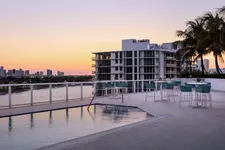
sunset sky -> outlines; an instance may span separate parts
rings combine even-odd
[[[117,50],[121,50],[121,40],[127,38],[134,38],[141,39],[146,38],[155,43],[171,42],[177,39],[174,32],[179,29],[183,30],[185,27],[185,22],[205,13],[207,11],[211,11],[224,5],[224,0],[216,0],[212,1],[200,0],[125,0],[0,0],[0,66],[2,65],[6,68],[17,68],[29,69],[33,71],[44,70],[51,68],[54,72],[58,70],[63,71],[67,74],[91,74],[91,63],[92,52],[100,51]],[[210,55],[210,67],[214,67],[214,60]],[[220,67],[225,67],[222,63]]]

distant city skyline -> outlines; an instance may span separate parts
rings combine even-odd
[[[0,65],[0,77],[11,76],[15,76],[19,77],[26,76],[55,76],[53,75],[57,76],[61,76],[68,75],[63,72],[64,71],[59,71],[59,70],[55,72],[54,72],[50,69],[44,70],[46,71],[41,70],[35,71],[33,72],[29,70],[20,68],[5,68],[5,67]]]
[[[150,39],[150,43],[155,43],[172,42],[178,39],[175,34],[175,30],[181,30],[185,28],[185,21],[192,20],[208,11],[211,11],[224,5],[223,0],[211,1],[200,0],[196,1],[192,0],[187,1],[169,0],[160,0],[156,1],[144,0],[135,1],[131,0],[105,0],[87,1],[65,0],[64,1],[58,0],[33,1],[27,0],[10,0],[10,1],[0,1],[0,31],[1,35],[0,40],[0,48],[1,64],[7,68],[23,68],[32,72],[39,70],[46,70],[50,68],[55,72],[61,70],[68,74],[91,74],[92,68],[91,53],[98,51],[108,51],[121,49],[121,40],[129,38],[146,39]],[[210,55],[205,58],[210,60],[209,68],[214,68],[214,58]],[[224,69],[225,65],[220,63],[220,67]]]

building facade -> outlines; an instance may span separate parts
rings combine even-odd
[[[131,39],[127,40],[122,40],[122,51],[101,52],[93,53],[96,57],[93,57],[95,71],[93,71],[96,80],[142,80],[147,79],[168,78],[172,78],[177,77],[181,69],[181,62],[175,59],[176,50],[172,49],[172,43],[165,43],[160,46],[156,44],[150,44],[149,40],[140,40]]]
[[[91,59],[95,62],[93,65],[94,69],[93,74],[95,74],[95,81],[108,80],[143,80],[165,78],[174,78],[178,75],[181,70],[181,61],[176,59],[175,58],[175,54],[177,50],[172,49],[172,43],[166,43],[161,45],[155,44],[150,44],[150,40],[141,40],[130,39],[126,40],[122,40],[122,50],[118,51],[102,52],[97,52],[92,54],[96,55]],[[135,85],[136,89],[140,89],[140,82]],[[134,86],[133,84],[129,86]]]

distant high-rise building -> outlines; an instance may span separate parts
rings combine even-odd
[[[48,78],[50,76],[52,76],[52,70],[48,69],[47,70],[47,74]]]
[[[207,72],[209,71],[209,60],[208,59],[204,59],[203,61],[204,67]],[[201,60],[197,60],[196,62],[197,66],[197,69],[200,70],[201,70]]]
[[[44,72],[42,71],[40,71],[40,76],[43,76],[44,74]]]
[[[12,76],[15,77],[16,75],[16,69],[9,69],[7,73],[8,76]]]
[[[64,76],[64,72],[58,71],[57,72],[57,76]]]
[[[5,71],[3,66],[0,66],[0,77],[5,77],[6,75],[6,69]]]
[[[30,74],[29,70],[26,70],[25,72],[25,76],[29,76]]]
[[[21,69],[17,70],[15,70],[15,77],[23,77],[24,75],[24,71]]]

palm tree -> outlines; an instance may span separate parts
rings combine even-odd
[[[192,72],[192,68],[193,56],[196,56],[196,52],[194,47],[191,43],[195,40],[186,32],[188,31],[180,31],[180,30],[176,32],[176,33],[178,37],[182,37],[185,39],[181,41],[176,41],[173,43],[173,47],[178,50],[176,53],[175,57],[179,60],[183,61],[182,62],[182,63],[186,63],[189,67],[189,71]]]
[[[208,52],[206,49],[208,45],[206,44],[208,43],[207,36],[207,32],[204,28],[204,21],[202,18],[198,18],[193,21],[188,21],[186,24],[187,27],[185,31],[177,31],[176,33],[178,37],[182,37],[184,39],[179,43],[181,43],[181,47],[179,51],[183,51],[184,53],[184,57],[188,58],[193,57],[194,57],[194,60],[201,59],[201,66],[202,76],[204,76],[204,72],[205,70],[203,62],[203,55],[207,54]]]
[[[225,13],[225,6],[224,6],[220,8],[218,10],[219,13]]]
[[[221,14],[217,13],[213,14],[212,12],[208,12],[203,16],[205,23],[205,28],[207,32],[208,46],[208,50],[213,53],[213,55],[215,58],[215,66],[218,74],[223,73],[220,68],[218,63],[218,59],[223,62],[224,62],[222,55],[225,51],[225,47],[224,46],[225,42],[224,39],[225,27],[225,23],[223,19],[220,15]]]

